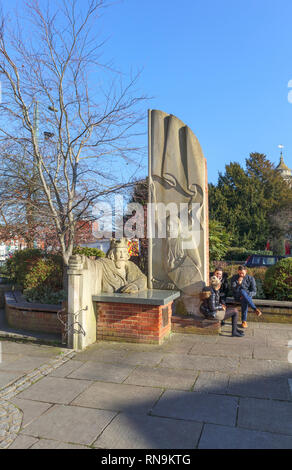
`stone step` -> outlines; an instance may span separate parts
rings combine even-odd
[[[172,332],[177,333],[183,333],[207,335],[218,335],[221,331],[221,322],[217,320],[210,320],[197,316],[172,315],[171,319],[172,327]]]

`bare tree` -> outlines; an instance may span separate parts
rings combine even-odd
[[[145,116],[138,108],[146,98],[135,91],[138,76],[130,78],[127,84],[123,84],[122,75],[109,64],[102,64],[100,59],[105,43],[96,40],[95,32],[106,2],[102,0],[61,0],[57,2],[49,1],[45,7],[36,0],[28,0],[25,4],[25,16],[16,28],[14,24],[11,32],[5,17],[2,15],[0,38],[0,72],[3,90],[0,124],[0,144],[14,149],[10,154],[10,162],[14,160],[18,166],[23,161],[31,173],[32,190],[27,202],[21,201],[31,212],[32,217],[37,212],[41,219],[54,224],[66,267],[72,253],[77,222],[82,219],[97,199],[129,184],[129,181],[113,180],[114,168],[138,159],[138,149],[130,145],[131,139],[136,132],[136,126]],[[13,207],[14,195],[10,200]]]

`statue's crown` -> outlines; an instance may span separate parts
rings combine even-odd
[[[128,250],[128,240],[125,238],[121,238],[123,239],[112,239],[111,242],[110,249],[121,248],[127,248]]]

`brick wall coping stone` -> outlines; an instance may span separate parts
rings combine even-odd
[[[160,305],[158,306],[166,305],[180,297],[180,292],[176,291],[164,290],[156,290],[148,289],[150,290],[138,292],[134,294],[116,293],[101,293],[97,295],[92,296],[92,300],[96,302],[111,303],[139,304],[146,305]]]
[[[286,308],[284,307],[292,308],[292,301],[282,301],[266,299],[254,299],[253,297],[253,301],[256,306],[262,306],[277,307],[282,308],[280,307]],[[226,301],[229,305],[234,303],[238,304],[239,302],[235,300],[235,299],[231,297],[227,297]]]
[[[6,305],[23,310],[29,310],[45,312],[56,312],[62,309],[62,304],[56,305],[35,303],[27,302],[19,291],[10,291],[5,294],[5,301]]]

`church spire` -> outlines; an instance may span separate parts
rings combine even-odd
[[[277,147],[281,149],[280,157],[280,161],[279,164],[276,168],[276,170],[280,172],[283,177],[283,178],[292,177],[292,170],[285,164],[282,149],[285,147],[282,145],[280,145]]]

